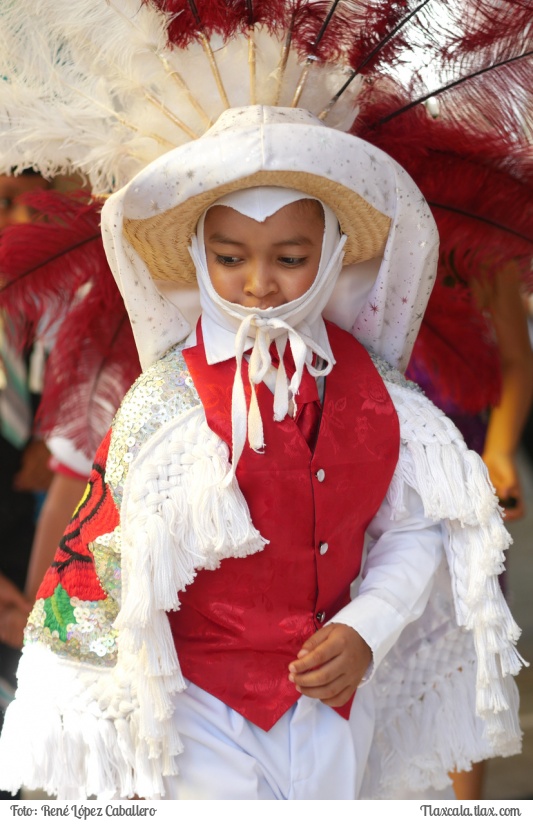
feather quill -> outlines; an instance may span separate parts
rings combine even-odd
[[[373,129],[384,125],[393,119],[407,112],[432,98],[438,97],[467,83],[473,84],[479,78],[492,73],[490,80],[496,84],[498,80],[497,72],[506,68],[510,69],[519,61],[526,61],[533,56],[533,48],[518,55],[513,56],[480,68],[448,82],[411,100],[400,108],[389,113],[372,125]],[[504,85],[508,89],[514,82],[521,82],[515,75],[516,79],[506,79]],[[486,86],[478,96],[483,100],[488,95]],[[531,67],[526,65],[527,77],[531,74]],[[476,94],[474,85],[470,87],[472,94]]]

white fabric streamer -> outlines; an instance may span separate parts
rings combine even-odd
[[[273,408],[275,421],[282,421],[289,412],[290,400],[294,403],[292,414],[297,414],[296,397],[305,367],[314,378],[328,375],[335,362],[321,313],[330,296],[342,268],[345,236],[340,237],[337,218],[329,207],[319,201],[324,211],[324,232],[321,256],[316,277],[310,288],[300,297],[281,306],[261,310],[242,306],[225,300],[213,288],[207,266],[204,237],[205,212],[201,217],[191,243],[190,253],[196,268],[203,314],[202,323],[207,360],[209,364],[235,356],[237,365],[232,394],[232,468],[224,483],[231,483],[248,435],[248,443],[255,452],[264,449],[263,426],[255,388],[275,371]],[[304,192],[276,187],[259,187],[228,194],[212,205],[229,207],[252,219],[262,222],[285,206],[298,200],[310,199]],[[241,368],[244,354],[251,349],[247,374],[251,388],[251,398],[248,413]],[[296,365],[295,372],[289,382],[283,363],[283,355],[288,342]],[[272,365],[270,346],[275,341],[280,363],[276,371]],[[319,359],[320,365],[313,366],[313,355]]]
[[[193,331],[199,314],[176,263],[176,279],[170,279],[163,290],[148,261],[137,251],[123,232],[127,221],[148,219],[184,205],[211,189],[231,185],[257,174],[278,174],[281,168],[299,174],[303,182],[323,176],[343,203],[347,192],[356,193],[391,222],[384,254],[377,257],[372,272],[366,266],[363,288],[346,288],[352,277],[359,282],[359,264],[343,267],[338,289],[332,288],[324,306],[324,316],[351,332],[360,342],[402,370],[406,366],[435,277],[438,251],[438,233],[430,210],[408,174],[379,149],[359,139],[328,128],[304,110],[258,107],[228,110],[202,139],[167,153],[134,178],[128,186],[108,198],[102,210],[102,233],[108,260],[124,300],[131,321],[142,367],[147,368]],[[217,324],[216,350],[226,346],[222,360],[234,356],[233,335]],[[211,345],[209,308],[203,303],[203,331],[208,363],[217,362],[208,357]],[[319,314],[305,318],[305,311],[289,321],[294,328],[304,318],[312,325],[314,340],[322,346],[319,327],[313,328]],[[229,327],[234,334],[243,317]]]

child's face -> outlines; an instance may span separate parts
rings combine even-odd
[[[319,266],[324,228],[323,210],[317,201],[303,200],[287,205],[262,222],[258,222],[226,206],[216,206],[208,210],[205,220],[204,233],[208,271],[215,291],[225,300],[251,308],[264,309],[281,306],[303,295],[313,283]]]
[[[38,175],[22,175],[18,176],[0,175],[0,230],[13,225],[27,223],[32,219],[32,210],[20,201],[20,196],[38,189],[43,189],[47,187],[46,181]]]

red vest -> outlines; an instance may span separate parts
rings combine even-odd
[[[266,445],[263,455],[254,452],[246,445],[237,468],[237,480],[246,499],[254,525],[270,543],[261,552],[243,559],[225,559],[216,571],[199,571],[193,585],[180,595],[181,609],[168,615],[184,676],[266,731],[301,697],[288,679],[288,664],[294,660],[304,641],[350,601],[350,584],[360,571],[364,532],[383,500],[399,456],[399,427],[395,409],[382,381],[365,349],[349,334],[328,323],[328,334],[337,363],[327,378],[320,428],[313,453],[291,417],[275,423],[272,416],[273,395],[263,383],[257,387]],[[183,353],[204,407],[209,427],[231,445],[231,390],[236,364],[234,359],[208,367],[198,324],[198,344]],[[338,711],[348,718],[352,701]]]

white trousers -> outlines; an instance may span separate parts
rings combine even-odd
[[[165,779],[166,798],[184,800],[269,800],[280,799],[303,800],[354,800],[358,797],[374,729],[374,708],[371,690],[359,689],[348,722],[319,701],[303,696],[267,733],[248,721],[220,701],[194,685],[190,684],[176,699],[175,721],[185,749],[179,757],[180,775]]]

